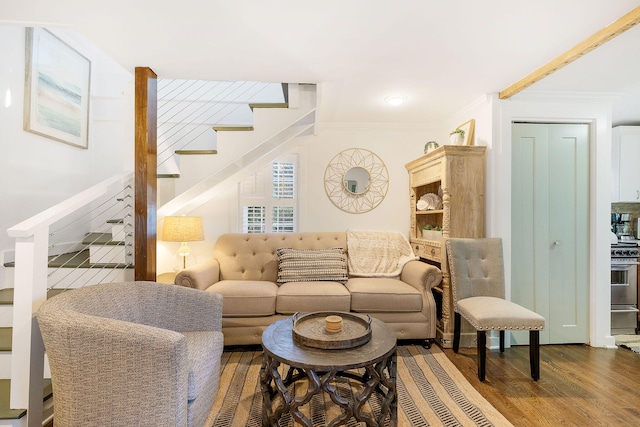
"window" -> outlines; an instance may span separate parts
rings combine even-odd
[[[272,232],[294,232],[294,211],[293,207],[285,206],[274,206],[272,212]]]
[[[248,233],[263,233],[265,230],[265,206],[244,206],[243,209],[243,232]]]
[[[240,196],[242,232],[249,233],[276,232],[293,232],[297,230],[296,212],[297,208],[297,156],[289,155],[276,161],[242,181],[240,188]],[[270,175],[271,180],[264,179]]]
[[[272,194],[273,199],[293,199],[295,187],[294,184],[294,164],[287,162],[273,162],[272,183],[273,183]]]

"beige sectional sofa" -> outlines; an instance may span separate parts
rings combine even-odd
[[[387,323],[396,332],[398,339],[433,339],[436,333],[436,307],[431,289],[442,281],[442,273],[437,267],[415,260],[404,263],[398,277],[357,277],[347,276],[341,277],[335,269],[324,266],[320,260],[326,256],[334,260],[337,252],[329,250],[340,247],[348,257],[346,232],[307,232],[303,233],[245,234],[225,234],[220,236],[215,245],[212,259],[181,271],[176,277],[175,284],[221,294],[223,298],[222,329],[225,345],[260,344],[262,332],[272,323],[298,312],[327,311],[347,311],[368,314]],[[293,259],[294,276],[285,276],[283,248],[290,248],[318,262],[317,267],[301,268],[299,272],[308,277],[295,280],[295,268],[301,264]],[[320,280],[325,272],[328,280]]]

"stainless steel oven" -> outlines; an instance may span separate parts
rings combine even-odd
[[[640,253],[638,249],[637,243],[621,243],[611,245],[611,321],[612,335],[625,334],[636,334],[638,331],[638,280],[637,275]]]

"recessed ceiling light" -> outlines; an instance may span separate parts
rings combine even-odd
[[[385,98],[385,102],[391,105],[396,106],[403,104],[405,102],[406,98],[405,96],[397,95],[392,95],[394,96],[389,96]]]

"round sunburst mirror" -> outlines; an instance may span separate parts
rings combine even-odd
[[[324,181],[326,194],[335,206],[346,212],[353,213],[365,213],[377,207],[387,194],[389,177],[387,169],[383,161],[374,153],[368,150],[359,148],[343,150],[331,160],[325,171]]]

